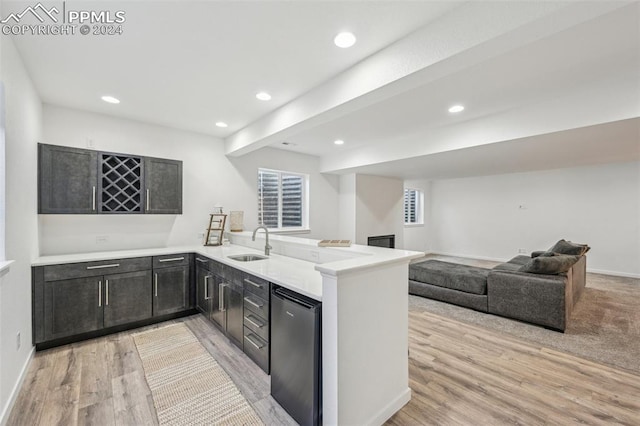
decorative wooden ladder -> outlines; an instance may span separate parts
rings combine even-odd
[[[207,229],[206,237],[204,243],[205,246],[218,246],[222,244],[227,214],[215,213],[210,215],[210,220],[209,225]]]

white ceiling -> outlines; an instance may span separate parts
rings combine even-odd
[[[429,22],[455,6],[456,2],[348,1],[108,1],[67,1],[67,8],[90,10],[124,10],[126,14],[122,35],[102,36],[45,37],[13,36],[15,43],[44,102],[179,128],[222,137],[227,136]],[[346,29],[357,34],[358,43],[350,49],[340,49],[333,44],[334,35]],[[24,9],[25,2],[4,1],[3,14]],[[122,100],[118,106],[105,104],[99,97],[108,93]],[[268,102],[257,101],[255,94],[260,91],[267,91],[274,97]],[[225,129],[215,127],[216,121],[224,121],[230,126]],[[42,2],[50,7],[62,2]]]
[[[323,171],[334,173],[365,173],[414,178],[438,178],[521,171],[640,159],[640,110],[640,2],[430,2],[398,1],[279,1],[67,2],[76,8],[126,10],[123,36],[23,37],[13,38],[44,102],[123,117],[226,138],[228,152],[236,156],[266,146],[320,156]],[[359,41],[352,49],[339,49],[332,44],[333,35],[343,30],[354,31]],[[445,111],[452,103],[462,103],[468,108],[457,116]],[[122,99],[119,105],[107,105],[98,98],[107,93]],[[3,2],[2,14],[25,6],[25,2]],[[274,95],[271,102],[256,101],[255,93],[263,89]],[[214,127],[216,120],[229,123],[227,130]],[[333,146],[333,139],[345,139],[344,147]],[[237,141],[243,149],[230,152]],[[554,158],[543,153],[553,149]]]

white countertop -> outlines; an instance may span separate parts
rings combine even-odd
[[[326,249],[317,247],[317,240],[273,235],[270,240],[284,244],[295,244],[297,249],[304,246],[320,251],[326,250],[330,252],[345,254],[340,260],[319,264],[309,261],[273,253],[267,259],[248,262],[243,262],[230,259],[227,256],[241,254],[264,254],[261,250],[235,244],[211,247],[198,245],[99,252],[44,256],[39,257],[32,262],[32,266],[41,266],[115,259],[165,255],[183,253],[193,253],[204,256],[275,283],[317,300],[322,301],[322,274],[336,275],[401,261],[406,261],[423,256],[425,253],[401,250],[393,250],[367,246],[353,245],[347,248],[334,248]]]

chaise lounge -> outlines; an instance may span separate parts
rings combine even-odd
[[[489,269],[434,260],[427,260],[409,265],[409,293],[482,311],[539,325],[564,332],[574,307],[584,289],[586,281],[586,253],[590,248],[586,245],[576,244],[565,240],[561,240],[547,251],[533,252],[531,256],[520,255],[506,262]]]

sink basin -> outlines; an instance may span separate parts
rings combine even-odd
[[[243,262],[247,262],[259,260],[268,259],[268,257],[267,256],[252,254],[240,254],[238,255],[232,255],[227,257],[230,258],[230,259]]]

